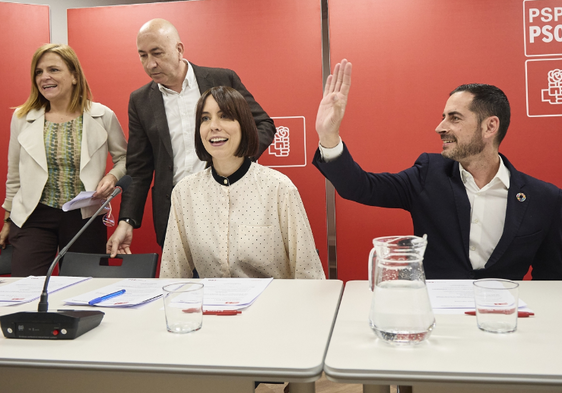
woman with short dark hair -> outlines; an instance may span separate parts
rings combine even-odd
[[[164,244],[160,277],[192,277],[194,268],[203,277],[221,277],[326,278],[317,252],[308,219],[298,191],[289,178],[279,172],[252,162],[251,158],[256,152],[259,141],[256,127],[248,105],[242,95],[234,89],[221,86],[212,88],[203,94],[197,104],[195,145],[198,157],[211,165],[206,170],[189,176],[180,181],[173,190],[171,210]]]

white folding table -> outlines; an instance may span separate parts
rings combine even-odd
[[[73,340],[0,339],[0,391],[13,393],[38,391],[63,393],[68,392],[132,392],[136,393],[174,391],[203,393],[208,392],[254,392],[254,381],[291,382],[292,392],[314,392],[314,383],[322,374],[323,362],[338,307],[343,285],[339,280],[274,280],[253,305],[241,314],[234,316],[204,316],[202,330],[187,334],[167,333],[162,300],[129,309],[102,309],[106,314],[100,326]],[[65,307],[61,300],[113,283],[117,279],[92,279],[51,295],[49,301],[50,311]],[[15,307],[0,307],[0,315],[21,311],[36,311],[37,302]],[[76,309],[87,309],[87,307],[70,307]]]
[[[495,334],[482,331],[477,328],[475,316],[436,314],[436,325],[428,342],[415,347],[394,347],[376,338],[368,323],[368,315],[372,294],[366,281],[350,281],[346,285],[325,362],[325,372],[329,380],[345,383],[362,383],[366,392],[386,391],[383,385],[411,385],[414,392],[499,392],[533,392],[562,391],[562,281],[520,281],[520,296],[537,315],[530,318],[519,318],[517,332],[509,334]]]

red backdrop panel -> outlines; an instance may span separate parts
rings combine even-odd
[[[10,39],[4,39],[0,44],[1,52],[5,54],[4,61],[0,62],[0,73],[4,76],[2,91],[0,95],[0,158],[0,172],[1,176],[0,189],[1,200],[3,203],[5,196],[5,185],[7,170],[7,159],[10,134],[10,123],[13,112],[13,107],[23,104],[29,95],[31,87],[30,66],[33,54],[39,46],[50,41],[49,17],[49,7],[45,6],[8,3],[0,3],[0,32],[3,37],[10,37]]]
[[[115,111],[123,127],[127,128],[127,105],[130,92],[151,81],[142,68],[136,52],[136,33],[146,21],[157,17],[167,19],[177,27],[186,49],[185,57],[196,65],[230,68],[236,71],[245,85],[271,117],[292,119],[288,127],[295,127],[295,154],[308,155],[306,166],[283,165],[283,157],[276,168],[290,177],[299,189],[307,211],[321,258],[326,266],[326,227],[324,195],[324,180],[309,162],[317,144],[314,127],[315,116],[322,89],[321,66],[321,23],[320,0],[261,0],[208,0],[193,2],[182,2],[74,9],[68,11],[69,43],[77,52],[93,90],[95,100],[107,105]],[[151,199],[147,203],[142,227],[134,232],[133,252],[161,252],[156,243],[152,222]],[[263,157],[268,165],[274,166],[275,158]],[[275,119],[276,126],[281,126],[285,119]],[[295,118],[306,120],[299,123]],[[309,135],[303,139],[304,131]]]
[[[354,65],[351,94],[342,128],[342,136],[357,161],[367,170],[375,172],[396,172],[411,166],[421,152],[441,152],[441,140],[434,131],[441,118],[448,93],[460,84],[476,82],[497,85],[507,94],[512,106],[512,122],[506,138],[500,148],[517,169],[560,186],[562,163],[559,152],[562,141],[562,120],[558,117],[528,117],[526,107],[526,89],[542,92],[540,86],[526,86],[524,18],[522,2],[507,0],[462,0],[452,1],[430,0],[356,0],[351,3],[347,0],[330,0],[329,5],[332,64],[345,57]],[[374,236],[409,234],[413,231],[409,214],[403,211],[368,207],[337,198],[337,238],[339,279],[367,279],[367,258]],[[557,105],[557,113],[562,113],[562,105]],[[555,48],[553,53],[562,53]]]

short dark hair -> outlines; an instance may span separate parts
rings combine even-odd
[[[200,132],[202,112],[206,101],[209,96],[213,97],[217,103],[221,111],[227,116],[239,122],[241,130],[241,139],[240,144],[235,154],[238,157],[253,157],[257,154],[259,146],[259,140],[257,128],[249,106],[245,98],[236,89],[225,86],[218,86],[211,88],[204,92],[197,103],[196,112],[195,139],[195,147],[198,158],[203,161],[212,162],[212,157],[206,150],[202,141]]]
[[[459,86],[450,93],[450,96],[458,92],[467,91],[473,95],[473,99],[469,109],[477,115],[480,124],[486,118],[492,116],[497,116],[500,123],[496,140],[498,145],[502,142],[507,132],[510,122],[510,105],[507,97],[503,91],[494,85],[472,83]]]

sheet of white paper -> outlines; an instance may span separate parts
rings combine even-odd
[[[473,284],[474,280],[426,280],[427,287],[430,300],[434,313],[439,314],[461,314],[467,311],[476,309],[475,308]],[[519,310],[529,311],[525,302],[519,299]]]
[[[474,303],[473,280],[427,280],[426,283],[431,304],[433,309],[456,309],[460,308],[469,309],[474,309],[475,305]]]
[[[204,309],[209,311],[214,310],[239,310],[250,306],[273,280],[272,278],[210,278],[201,280],[204,285]]]
[[[125,279],[112,284],[83,294],[72,298],[66,299],[65,303],[69,305],[77,305],[88,306],[91,300],[125,289],[125,293],[96,304],[93,306],[100,307],[132,307],[152,301],[162,296],[163,292],[162,287],[178,280],[130,279]]]
[[[70,201],[66,202],[61,209],[66,212],[67,211],[78,209],[83,207],[92,206],[97,206],[98,208],[103,204],[104,200],[102,199],[91,199],[95,191],[82,191],[74,198]]]
[[[5,306],[25,303],[30,302],[40,297],[44,285],[45,277],[30,276],[9,284],[0,286],[0,306]],[[75,277],[53,276],[49,279],[48,292],[50,294],[62,289],[90,279],[89,277]]]

